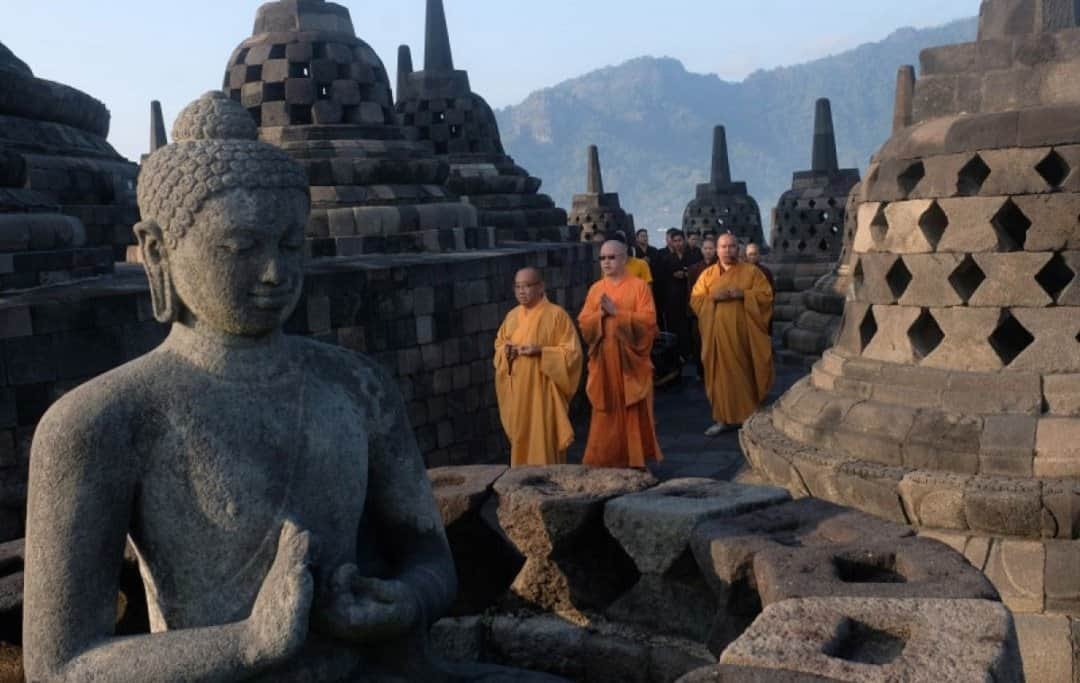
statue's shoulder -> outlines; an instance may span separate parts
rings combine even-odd
[[[87,381],[66,393],[51,405],[35,429],[34,442],[36,451],[40,442],[50,444],[43,449],[52,453],[60,444],[65,454],[70,446],[76,455],[90,455],[91,447],[110,448],[110,444],[123,444],[145,416],[148,408],[158,403],[155,397],[162,392],[168,392],[168,360],[163,354],[152,352]]]

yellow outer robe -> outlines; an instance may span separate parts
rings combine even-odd
[[[643,280],[648,284],[652,284],[653,278],[648,262],[642,259],[634,257],[629,257],[627,262],[626,271],[630,274]]]
[[[495,383],[501,421],[511,445],[511,466],[565,464],[565,455],[574,438],[573,429],[568,416],[569,401],[578,390],[583,366],[583,355],[577,331],[571,318],[561,307],[544,299],[531,310],[519,305],[509,313],[498,331],[495,342]],[[543,347],[539,357],[517,357],[512,364],[506,359],[505,348],[507,344],[518,346],[533,345]]]
[[[728,424],[741,424],[757,410],[766,397],[775,379],[769,324],[772,316],[773,291],[761,270],[751,264],[739,263],[723,271],[719,263],[706,268],[697,281],[691,294],[691,306],[698,318],[701,337],[706,392],[712,407],[714,421]],[[744,299],[715,302],[712,297],[715,290],[739,289],[744,291]]]

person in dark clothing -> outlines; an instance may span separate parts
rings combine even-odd
[[[635,237],[638,250],[638,257],[643,259],[649,263],[651,267],[659,254],[660,250],[650,245],[648,231],[644,229],[640,229],[636,233]]]
[[[690,268],[703,259],[700,251],[689,251],[683,230],[674,228],[668,231],[669,248],[658,255],[653,270],[655,292],[658,312],[662,329],[676,336],[678,353],[684,362],[693,356],[693,347],[689,310],[689,292]]]
[[[760,249],[756,243],[752,242],[746,245],[745,258],[746,262],[757,266],[763,273],[771,286],[775,293],[775,282],[773,273],[767,267],[760,263]]]

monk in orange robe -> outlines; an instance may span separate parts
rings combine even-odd
[[[662,455],[656,439],[653,410],[653,366],[651,360],[651,349],[658,332],[655,307],[649,286],[642,280],[627,273],[627,246],[619,241],[608,241],[601,247],[600,256],[603,279],[593,285],[578,319],[588,350],[588,377],[586,390],[593,409],[584,459],[586,465],[601,467],[644,467],[649,459],[662,460]]]
[[[738,243],[732,234],[720,236],[717,244],[718,262],[704,270],[698,279],[691,294],[691,306],[698,318],[702,345],[702,359],[705,371],[705,386],[715,422],[705,433],[710,437],[738,427],[757,410],[766,397],[775,377],[769,325],[772,316],[773,290],[762,271],[753,264],[738,262]]]
[[[508,314],[498,331],[495,343],[495,382],[501,422],[511,444],[511,466],[565,464],[567,450],[575,438],[568,414],[569,402],[578,390],[582,371],[583,355],[577,331],[570,316],[561,307],[547,300],[541,274],[536,268],[525,268],[516,274],[514,284],[515,295],[519,305]]]

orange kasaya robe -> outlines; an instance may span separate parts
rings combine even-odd
[[[740,263],[725,269],[718,263],[706,269],[698,279],[691,294],[691,306],[699,320],[706,391],[716,421],[730,425],[741,424],[760,407],[773,383],[775,375],[769,326],[772,315],[773,291],[761,270],[754,265]],[[712,299],[714,291],[728,289],[743,289],[744,298],[717,302]]]
[[[662,455],[656,438],[653,411],[653,369],[651,354],[653,342],[658,333],[655,306],[650,288],[643,280],[627,274],[618,282],[606,277],[592,286],[578,320],[588,349],[588,377],[586,390],[593,409],[584,459],[586,465],[601,467],[644,467],[648,459],[662,460]],[[599,302],[604,294],[614,301],[616,316],[604,316]]]
[[[497,333],[495,344],[495,383],[501,421],[511,445],[511,466],[565,464],[565,455],[574,438],[573,429],[568,416],[569,402],[579,388],[583,362],[582,350],[577,331],[570,316],[559,306],[544,299],[530,310],[521,305],[510,311]],[[507,360],[505,349],[507,343],[516,346],[533,345],[543,347],[539,357],[518,356],[512,363]]]

